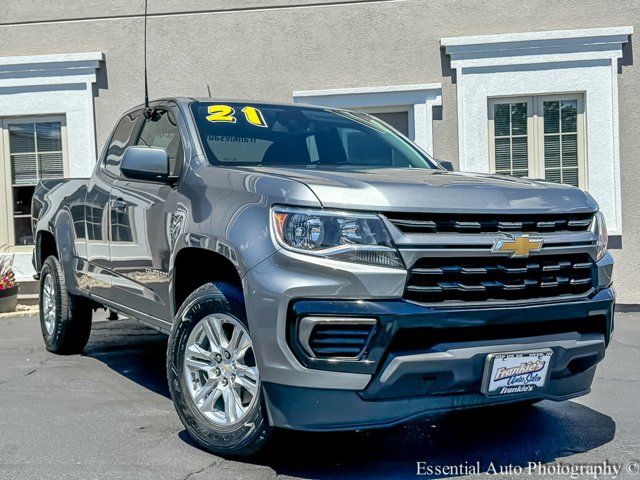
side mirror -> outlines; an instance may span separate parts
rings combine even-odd
[[[125,150],[121,165],[121,171],[127,178],[139,180],[166,182],[170,180],[169,173],[169,163],[167,154],[164,149],[155,147],[135,146],[130,146]]]
[[[448,171],[454,171],[454,166],[452,162],[448,161],[440,161],[438,162],[441,167]]]

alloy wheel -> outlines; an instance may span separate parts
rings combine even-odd
[[[225,314],[213,314],[205,317],[196,324],[188,338],[185,350],[183,374],[191,399],[198,410],[206,419],[219,426],[227,427],[243,422],[255,404],[259,396],[260,382],[251,339],[245,326],[237,319]]]
[[[42,296],[43,302],[42,309],[43,307],[43,317],[46,330],[48,335],[52,335],[55,329],[56,317],[55,285],[51,275],[47,274],[43,282]]]

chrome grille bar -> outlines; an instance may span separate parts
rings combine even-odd
[[[451,258],[423,257],[409,271],[405,298],[422,303],[437,303],[451,300],[466,301],[501,300],[585,294],[594,288],[595,276],[595,264],[588,254],[575,254],[570,256],[548,255],[537,256],[535,262],[530,259],[515,259],[486,257],[466,258]]]
[[[397,212],[388,212],[384,214],[390,222],[396,226],[400,231],[407,234],[416,233],[456,233],[477,234],[499,232],[511,233],[518,232],[540,232],[544,233],[561,232],[573,232],[588,231],[593,218],[593,213],[572,214],[508,215],[470,214],[413,213]]]

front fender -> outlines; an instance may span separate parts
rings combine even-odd
[[[67,290],[74,292],[78,291],[78,281],[76,273],[76,261],[78,257],[76,249],[76,239],[73,221],[71,214],[67,208],[63,207],[57,214],[54,221],[54,234],[57,246],[59,260],[63,268]]]

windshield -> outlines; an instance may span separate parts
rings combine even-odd
[[[275,166],[315,168],[335,167],[380,168],[437,168],[430,159],[383,122],[367,114],[339,110],[245,103],[230,103],[194,102],[191,106],[199,134],[206,154],[212,164],[234,166]]]

